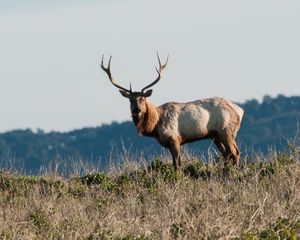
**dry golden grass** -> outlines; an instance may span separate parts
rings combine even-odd
[[[106,173],[96,173],[64,179],[56,175],[32,176],[26,176],[5,171],[0,172],[0,239],[122,239],[126,240],[135,239],[300,239],[300,166],[297,154],[275,154],[255,163],[248,163],[239,167],[225,166],[219,163],[206,164],[193,160],[185,160],[182,173],[175,173],[172,169],[171,164],[164,160],[156,159],[151,164],[138,166],[128,165],[122,167],[119,171],[113,170]]]

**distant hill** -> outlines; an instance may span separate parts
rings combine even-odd
[[[129,151],[131,155],[143,153],[145,157],[154,155],[159,153],[162,149],[155,139],[144,137],[139,137],[133,124],[130,120],[122,123],[115,122],[94,128],[85,128],[64,133],[56,132],[44,133],[41,129],[34,133],[31,129],[23,130],[16,130],[0,134],[0,156],[2,164],[8,159],[22,162],[22,168],[27,171],[34,172],[38,171],[41,166],[47,166],[57,160],[65,160],[67,163],[72,161],[83,160],[105,167],[110,159],[115,160],[119,154],[123,154]],[[256,100],[251,100],[247,101],[243,104],[239,104],[245,111],[244,117],[242,123],[241,128],[238,134],[238,142],[241,148],[243,154],[247,153],[252,150],[267,153],[269,146],[276,147],[277,150],[286,149],[287,140],[300,144],[299,124],[300,120],[300,96],[287,97],[280,95],[275,98],[265,96],[261,103]],[[186,146],[187,148],[197,152],[206,151],[209,142],[200,141]]]

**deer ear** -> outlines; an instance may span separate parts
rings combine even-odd
[[[153,90],[151,89],[147,90],[144,94],[144,97],[150,97],[152,94]]]
[[[119,90],[119,91],[123,97],[129,98],[130,97],[130,93],[127,92],[122,90]]]

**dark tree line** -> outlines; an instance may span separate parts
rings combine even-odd
[[[120,123],[114,122],[110,124],[106,124],[95,128],[85,128],[64,133],[58,132],[54,132],[46,133],[41,130],[34,132],[30,129],[24,130],[16,130],[0,134],[0,156],[2,160],[9,159],[17,159],[23,162],[22,168],[27,171],[35,172],[42,166],[46,166],[57,160],[73,161],[82,159],[86,161],[90,161],[105,167],[109,159],[116,158],[125,151],[130,151],[131,154],[138,154],[142,153],[145,157],[154,155],[160,153],[161,149],[158,143],[154,139],[138,136],[132,122],[127,121]],[[288,140],[300,145],[300,136],[297,134],[300,127],[300,96],[288,97],[280,95],[275,98],[265,96],[261,103],[256,100],[250,100],[241,105],[245,112],[243,119],[241,128],[238,134],[238,142],[241,148],[242,153],[251,149],[265,153],[267,152],[269,147],[272,146],[279,150],[286,149],[287,141]],[[210,143],[200,141],[186,146],[193,151],[204,151]]]

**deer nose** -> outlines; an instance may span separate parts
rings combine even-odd
[[[142,111],[141,110],[137,108],[137,109],[134,110],[134,114],[138,114]]]

